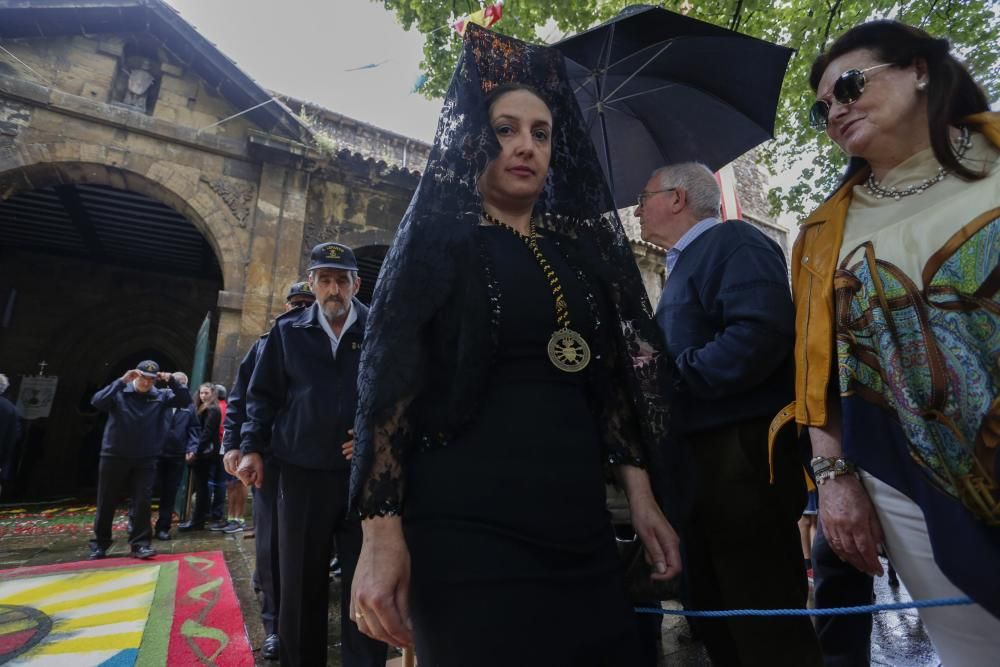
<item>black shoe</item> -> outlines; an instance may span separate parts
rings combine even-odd
[[[155,549],[149,546],[140,546],[131,548],[131,557],[143,560],[150,559],[157,555],[157,553]]]
[[[221,532],[230,526],[229,521],[225,520],[219,520],[214,522],[213,522],[208,526],[208,530],[216,532]]]
[[[187,532],[197,530],[204,530],[204,523],[195,523],[191,521],[187,521],[178,525],[178,531],[183,532]]]
[[[157,531],[155,536],[157,540],[163,541],[167,541],[171,539],[169,531]]]
[[[106,549],[98,548],[92,548],[89,557],[90,560],[96,560],[103,559],[107,557]]]
[[[279,660],[280,646],[278,634],[272,634],[267,636],[263,643],[261,650],[262,657],[268,660]]]

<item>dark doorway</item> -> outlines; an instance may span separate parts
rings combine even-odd
[[[194,224],[172,208],[144,194],[96,185],[64,184],[18,193],[0,202],[0,294],[14,295],[0,322],[0,371],[10,376],[13,385],[7,396],[16,398],[22,375],[39,373],[39,362],[46,361],[45,374],[59,377],[50,417],[33,420],[29,439],[19,447],[20,478],[3,487],[2,501],[88,495],[93,489],[105,416],[89,406],[92,394],[146,358],[156,360],[164,370],[190,372],[196,336],[207,311],[214,311],[223,280],[215,252]]]
[[[389,246],[381,245],[371,245],[353,249],[359,266],[359,275],[361,279],[361,286],[357,296],[365,305],[370,305],[373,292],[383,262]]]

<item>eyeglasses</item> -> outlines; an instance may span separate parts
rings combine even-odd
[[[842,105],[849,105],[855,103],[863,94],[867,80],[865,73],[879,69],[892,66],[891,64],[881,64],[860,70],[856,69],[850,69],[841,74],[833,85],[832,94],[835,100]],[[815,101],[810,110],[810,126],[818,130],[824,130],[827,126],[831,104],[823,99]]]
[[[646,191],[640,192],[637,198],[639,207],[643,207],[646,200],[650,197],[656,194],[665,192],[674,191],[678,189],[674,187],[660,190],[652,191]]]

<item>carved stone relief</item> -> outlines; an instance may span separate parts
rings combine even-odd
[[[245,228],[252,209],[256,194],[256,187],[252,184],[221,178],[210,178],[202,175],[201,180],[207,184],[229,207],[241,227]]]
[[[0,98],[0,164],[16,157],[17,152],[15,142],[20,132],[30,124],[33,110],[30,106],[18,103],[12,100]]]

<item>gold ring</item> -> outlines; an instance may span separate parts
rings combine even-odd
[[[365,615],[363,612],[358,611],[355,615],[356,619],[360,620],[364,620],[363,619]]]

